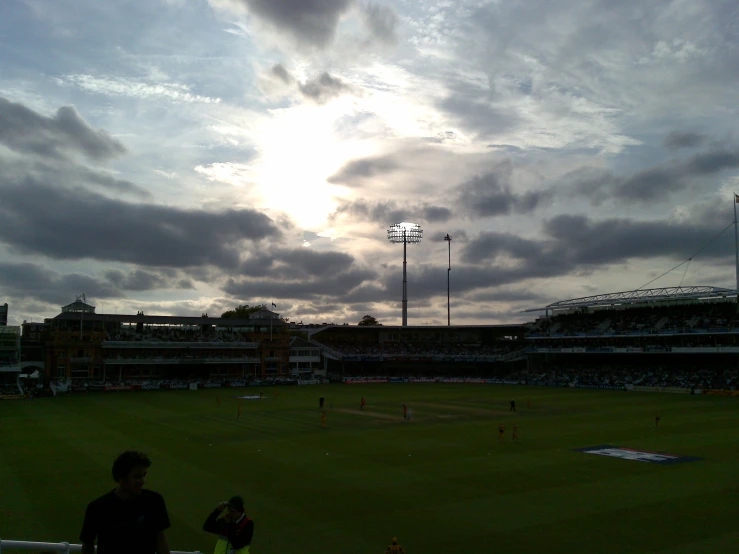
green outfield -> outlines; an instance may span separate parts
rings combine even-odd
[[[211,552],[216,538],[201,531],[202,522],[217,503],[237,493],[244,497],[248,514],[256,521],[252,553],[380,554],[395,535],[410,554],[513,552],[645,552],[684,553],[730,552],[738,549],[739,402],[737,398],[485,385],[391,384],[383,385],[334,385],[280,388],[278,398],[266,387],[264,400],[243,400],[241,417],[237,419],[237,394],[253,394],[258,388],[80,394],[46,399],[0,402],[0,539],[77,542],[86,503],[114,487],[109,471],[113,458],[124,449],[144,450],[154,459],[146,486],[165,495],[173,527],[168,532],[172,549]],[[661,465],[582,453],[572,449],[608,445],[703,458],[689,463]],[[328,427],[322,430],[317,398],[325,395]],[[498,443],[497,425],[507,424],[506,443]],[[519,424],[520,443],[510,443],[512,423]],[[403,401],[413,410],[410,422],[402,420]],[[511,397],[517,400],[518,413],[507,411]],[[660,430],[654,430],[654,413],[661,412]],[[368,403],[363,413],[358,409],[362,394]]]

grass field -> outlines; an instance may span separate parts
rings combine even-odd
[[[395,535],[410,554],[510,552],[632,552],[699,553],[736,551],[739,543],[739,430],[739,398],[477,385],[391,384],[387,385],[335,385],[280,388],[278,398],[265,388],[266,400],[243,401],[242,416],[237,420],[237,394],[254,394],[255,389],[106,393],[0,403],[0,539],[77,542],[86,503],[115,487],[110,476],[111,461],[123,449],[144,450],[153,460],[146,486],[165,495],[173,527],[167,532],[173,549],[211,552],[216,538],[201,531],[202,522],[218,502],[240,493],[256,526],[252,553],[380,554]],[[693,463],[659,465],[581,453],[572,449],[604,444],[703,458]],[[504,422],[510,431],[514,420],[519,423],[521,443],[497,443],[497,423]],[[318,396],[325,395],[329,428],[321,430]],[[402,421],[402,401],[414,411],[411,422]],[[661,411],[661,429],[654,431],[654,412]],[[507,411],[510,398],[517,398],[518,413]],[[358,409],[362,394],[369,402],[363,414]]]

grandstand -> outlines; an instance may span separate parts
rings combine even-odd
[[[556,339],[636,337],[652,336],[669,337],[688,335],[731,335],[739,333],[739,316],[734,291],[712,287],[682,287],[680,288],[640,290],[600,295],[557,302],[545,307],[526,311],[546,311],[547,317],[538,319],[527,335],[527,339]]]
[[[733,391],[739,388],[739,316],[737,312],[736,291],[714,287],[673,287],[622,292],[561,301],[532,311],[543,311],[548,315],[534,322],[525,338],[527,345],[527,380],[549,384],[580,383],[587,379],[593,386],[620,386],[673,387],[692,390],[705,389]]]
[[[322,347],[328,370],[331,374],[345,376],[379,374],[391,376],[413,374],[440,375],[476,374],[492,371],[493,365],[515,350],[524,347],[522,341],[528,326],[521,324],[504,325],[456,326],[329,326],[309,331],[310,342]]]
[[[330,374],[335,378],[347,379],[377,376],[387,377],[474,378],[486,377],[498,381],[546,385],[621,388],[628,386],[734,390],[738,388],[739,330],[735,291],[713,287],[673,287],[622,292],[561,301],[527,312],[542,311],[547,315],[529,324],[489,326],[415,327],[382,327],[328,326],[309,332],[311,341],[324,348]]]
[[[56,317],[46,320],[45,337],[45,368],[47,377],[55,379],[153,379],[229,377],[233,378],[276,376],[288,375],[289,371],[290,338],[287,333],[287,324],[275,313],[263,310],[246,319],[212,318],[203,313],[200,317],[150,316],[141,312],[134,315],[95,314],[95,308],[78,298],[74,303],[64,306]]]

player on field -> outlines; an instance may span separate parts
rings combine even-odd
[[[321,396],[319,400],[319,408],[322,409],[323,409],[325,400],[323,396]]]
[[[504,442],[505,429],[506,429],[505,425],[502,423],[500,423],[498,429],[498,434],[499,442]]]
[[[362,395],[360,403],[360,409],[363,410],[363,409],[366,404],[365,398]]]
[[[659,423],[661,418],[659,412],[655,414],[655,424],[657,430],[659,427]]]
[[[516,407],[515,400],[511,400],[510,403],[510,407],[509,411],[517,412],[516,411]]]
[[[513,425],[512,436],[512,442],[515,442],[519,440],[518,437],[518,427],[517,423],[514,423]]]
[[[402,546],[398,544],[398,539],[394,537],[392,540],[392,544],[388,546],[386,550],[386,554],[405,554],[405,551]]]
[[[327,416],[325,411],[323,411],[321,415],[321,424],[322,428],[326,429],[327,420]]]
[[[407,420],[408,418],[408,409],[406,404],[402,404],[404,416],[404,420]]]

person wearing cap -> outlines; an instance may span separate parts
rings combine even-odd
[[[243,498],[234,495],[229,501],[220,503],[207,518],[203,526],[204,531],[220,535],[215,546],[214,554],[248,554],[254,530],[254,522],[244,514],[244,507]]]
[[[387,551],[386,549],[386,554],[398,553],[399,554],[405,554],[405,549],[404,551],[403,547],[398,544],[398,540],[395,536],[392,540],[392,544],[388,546]]]

